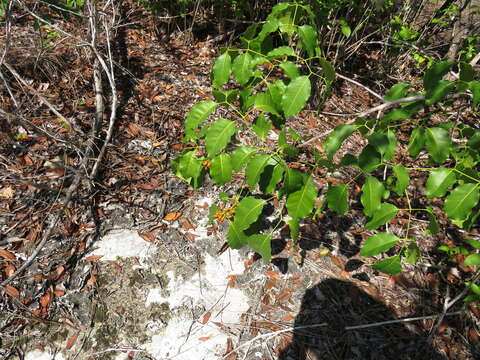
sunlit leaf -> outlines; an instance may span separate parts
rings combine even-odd
[[[348,201],[348,188],[346,184],[340,184],[342,185],[330,186],[328,187],[326,198],[328,204],[328,208],[336,212],[341,215],[343,215],[347,212],[349,208]]]
[[[390,221],[394,217],[396,216],[399,210],[395,205],[388,203],[383,203],[374,211],[372,219],[365,225],[365,230],[374,230]]]
[[[318,45],[318,41],[317,32],[315,28],[313,26],[309,25],[303,25],[299,27],[298,28],[298,32],[302,41],[309,57],[314,57],[315,55],[315,49]]]
[[[286,205],[289,215],[293,218],[304,218],[309,215],[312,211],[317,197],[318,190],[314,182],[309,178],[301,189],[288,195]]]
[[[362,188],[361,202],[364,207],[364,212],[366,216],[372,217],[375,215],[375,211],[380,207],[382,196],[385,190],[384,186],[379,180],[372,176],[368,176],[365,183]]]
[[[426,128],[425,131],[426,144],[430,155],[432,160],[439,164],[443,163],[449,157],[451,149],[452,143],[451,138],[447,130],[439,127],[434,127],[430,128]]]
[[[400,256],[396,255],[382,260],[380,260],[372,264],[372,268],[379,271],[384,273],[393,275],[402,272],[402,268]]]
[[[328,136],[325,141],[324,146],[324,150],[326,155],[328,159],[332,160],[334,155],[338,151],[341,146],[343,142],[347,138],[357,129],[356,125],[343,124],[336,127]]]
[[[249,80],[253,74],[251,63],[252,61],[252,56],[247,52],[242,54],[241,54],[235,58],[232,69],[235,78],[240,85],[245,85]]]
[[[378,233],[374,235],[369,237],[363,246],[360,252],[360,255],[366,257],[371,257],[387,251],[397,244],[401,240],[393,234],[382,232],[384,233]]]
[[[306,76],[300,76],[291,81],[288,85],[282,100],[282,106],[285,116],[293,116],[298,114],[304,107],[307,101],[310,96],[311,90],[311,86],[309,78]]]
[[[262,140],[265,139],[268,133],[271,129],[272,127],[272,123],[266,118],[264,114],[260,114],[255,120],[255,121],[252,126],[252,128],[255,132]]]
[[[257,154],[251,158],[248,162],[247,167],[245,171],[246,179],[246,183],[252,188],[259,182],[260,176],[264,169],[268,165],[270,158],[271,160],[271,155],[267,154]]]
[[[442,168],[438,168],[431,171],[429,175],[425,186],[427,198],[442,197],[445,195],[449,188],[451,186],[455,183],[456,179],[455,171],[452,169]]]
[[[233,152],[231,156],[232,164],[234,170],[238,172],[238,171],[243,170],[242,169],[247,162],[250,157],[256,152],[256,148],[251,146],[238,146]]]
[[[458,186],[446,197],[444,206],[444,210],[448,217],[452,219],[458,220],[462,220],[467,219],[473,207],[477,205],[479,198],[480,193],[478,184],[466,183]]]
[[[207,154],[211,156],[215,156],[218,152],[224,149],[230,141],[231,137],[238,130],[235,126],[235,122],[226,119],[220,118],[215,121],[208,129],[206,132],[205,141],[205,147]]]
[[[230,181],[232,177],[232,167],[230,155],[222,153],[215,157],[211,161],[210,174],[215,183],[220,184],[224,184]]]
[[[185,142],[195,138],[195,132],[198,128],[201,123],[207,119],[212,112],[214,112],[218,104],[215,102],[209,100],[205,100],[197,103],[190,109],[186,117],[184,126],[185,128]]]
[[[263,259],[265,264],[269,263],[271,256],[271,236],[263,234],[257,234],[248,237],[247,241],[249,246],[255,251],[261,255]]]
[[[385,102],[386,101],[391,101],[398,100],[398,99],[406,97],[411,86],[411,84],[406,82],[401,82],[392,86],[384,97]]]
[[[412,131],[409,142],[408,149],[409,154],[414,158],[417,158],[420,152],[424,148],[425,144],[425,135],[424,130],[423,128],[419,128],[417,127]]]
[[[228,51],[218,57],[215,62],[213,66],[212,73],[213,71],[212,87],[219,88],[228,82],[232,70],[231,65],[231,57]]]

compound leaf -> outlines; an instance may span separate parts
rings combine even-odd
[[[340,184],[342,185],[329,186],[327,191],[326,198],[328,204],[328,208],[336,212],[341,215],[343,215],[347,212],[349,207],[348,202],[348,188],[346,184]]]
[[[434,127],[425,129],[426,144],[430,155],[433,161],[439,164],[443,163],[449,157],[452,143],[451,138],[447,130],[439,127]]]
[[[251,68],[252,56],[247,52],[236,57],[233,63],[233,68],[232,68],[234,76],[237,81],[240,85],[245,85],[249,80],[253,74],[252,67]]]
[[[448,217],[455,220],[465,220],[469,215],[472,209],[472,208],[476,206],[479,200],[479,184],[468,183],[461,185],[457,186],[445,199],[444,210]]]
[[[310,214],[313,209],[317,196],[318,189],[313,181],[309,178],[301,189],[297,191],[290,194],[287,199],[286,204],[289,216],[299,219],[304,218]]]
[[[268,164],[270,159],[271,159],[271,155],[265,154],[257,154],[250,159],[247,165],[245,172],[246,178],[246,183],[252,188],[259,182],[260,176],[263,171]]]
[[[385,224],[391,220],[392,218],[396,216],[399,210],[395,205],[388,203],[382,203],[378,209],[374,213],[372,218],[365,226],[365,230],[372,230],[376,229],[380,226]]]
[[[231,57],[227,51],[218,57],[215,62],[212,69],[213,73],[212,86],[216,88],[219,88],[228,82],[232,70],[231,65]]]
[[[372,217],[374,216],[376,210],[380,207],[382,196],[385,190],[384,186],[379,180],[372,176],[368,176],[365,183],[362,188],[361,202],[364,207],[364,212],[367,216]]]
[[[392,275],[400,273],[402,270],[401,260],[399,255],[398,255],[377,261],[376,262],[372,264],[372,268],[381,272]]]
[[[211,161],[210,174],[215,183],[221,185],[226,183],[230,181],[232,177],[232,165],[230,155],[222,153],[215,157]]]
[[[442,168],[438,168],[430,172],[429,176],[426,183],[426,194],[427,198],[442,197],[446,194],[448,188],[454,184],[456,180],[456,176],[453,169]]]
[[[206,132],[205,143],[205,148],[208,155],[212,157],[216,155],[220,151],[224,149],[229,142],[232,136],[237,130],[235,126],[235,122],[225,119],[222,118],[218,119],[210,126]]]
[[[311,85],[308,76],[299,76],[290,82],[287,87],[284,95],[282,99],[282,106],[285,116],[293,116],[298,114],[304,107],[307,101],[310,96],[311,90]]]
[[[255,251],[261,255],[266,265],[271,259],[271,236],[264,234],[257,234],[248,237],[247,241],[249,246]]]
[[[184,141],[188,141],[196,138],[195,133],[201,123],[207,119],[212,112],[214,112],[218,104],[215,102],[209,100],[205,100],[197,103],[190,109],[186,117],[184,126],[185,128],[185,137]]]
[[[360,252],[360,256],[370,257],[375,256],[383,252],[387,251],[401,240],[397,237],[395,235],[383,232],[384,233],[378,233],[374,235],[369,237],[363,246]]]
[[[338,126],[330,133],[325,141],[324,146],[324,150],[326,155],[329,160],[333,160],[333,157],[340,147],[345,139],[349,137],[357,128],[355,125],[343,124]]]

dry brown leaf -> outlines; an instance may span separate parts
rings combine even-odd
[[[223,359],[230,360],[237,360],[237,356],[236,352],[233,352],[234,348],[232,339],[229,337],[228,339],[227,337],[227,342],[225,354],[224,353]]]
[[[195,230],[196,228],[196,227],[192,225],[190,221],[186,218],[182,219],[182,227],[186,230]]]
[[[89,262],[94,262],[98,260],[104,256],[105,255],[92,255],[85,258],[85,260]]]
[[[4,187],[0,189],[0,198],[10,199],[14,197],[15,191],[12,187],[8,186],[9,187]]]
[[[65,295],[65,291],[64,290],[56,289],[54,290],[54,294],[60,297],[64,296]]]
[[[171,146],[172,151],[173,150],[178,151],[183,151],[183,149],[184,145],[182,143],[178,143]]]
[[[211,339],[212,337],[212,335],[208,335],[210,336],[200,337],[199,336],[198,340],[203,341],[207,341]]]
[[[97,279],[97,277],[93,276],[91,276],[88,280],[86,284],[88,286],[92,286],[94,284]]]
[[[15,255],[11,252],[7,250],[3,249],[0,249],[0,256],[8,260],[14,260],[16,259]]]
[[[5,270],[5,272],[7,276],[8,277],[12,276],[16,269],[14,265],[12,264],[8,264]]]
[[[117,261],[109,260],[108,262],[114,266],[115,268],[115,272],[113,273],[117,274],[122,272],[122,268],[118,262]]]
[[[78,338],[80,333],[78,331],[77,333],[73,335],[67,340],[66,349],[66,350],[70,350],[75,344]]]
[[[288,315],[284,317],[281,320],[281,322],[288,322],[286,323],[290,322],[295,319],[295,317],[291,315]]]
[[[178,219],[182,214],[183,213],[177,212],[171,212],[167,214],[163,219],[167,221],[174,221]]]
[[[39,301],[42,308],[46,308],[50,303],[52,299],[51,293],[48,289],[44,295],[40,297],[40,301]]]
[[[478,344],[479,340],[479,336],[478,331],[474,328],[470,328],[469,332],[469,336],[471,341],[474,345]]]
[[[4,288],[5,292],[9,295],[14,297],[18,297],[20,296],[20,292],[14,287],[9,285],[6,285]]]
[[[279,274],[276,272],[270,270],[266,270],[265,273],[267,276],[272,277],[278,279],[282,278],[281,277],[280,274]]]
[[[155,233],[150,231],[151,232],[148,231],[144,232],[138,232],[138,235],[144,240],[151,243],[155,242],[155,237],[156,239]]]
[[[209,320],[211,316],[211,312],[206,312],[208,313],[205,313],[202,320],[202,324],[206,324]]]
[[[147,183],[140,183],[142,184],[137,185],[141,188],[145,190],[153,190],[156,188],[152,185]]]

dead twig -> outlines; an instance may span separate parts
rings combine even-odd
[[[354,84],[360,87],[361,87],[371,94],[377,98],[381,100],[384,99],[380,95],[366,86],[352,79],[338,73],[336,73],[336,76],[344,80]]]

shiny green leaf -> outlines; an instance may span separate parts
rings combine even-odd
[[[326,155],[329,160],[332,160],[334,155],[338,151],[341,146],[343,142],[347,138],[357,129],[356,125],[343,124],[336,127],[327,137],[324,144],[324,150]]]
[[[427,198],[442,197],[446,194],[447,190],[457,181],[454,169],[438,168],[430,172],[426,184],[426,194]]]
[[[425,133],[426,143],[428,151],[433,161],[439,164],[443,163],[449,157],[451,150],[452,143],[451,138],[447,130],[439,127],[434,127],[430,128],[426,128]]]
[[[230,155],[222,153],[215,157],[211,159],[210,175],[216,184],[222,185],[230,181],[232,177],[232,165]]]
[[[360,255],[366,257],[371,257],[387,251],[397,244],[400,240],[399,238],[392,234],[387,233],[383,232],[384,233],[378,233],[374,235],[369,237],[363,246],[360,252]]]
[[[312,211],[317,197],[318,190],[314,182],[309,178],[301,189],[288,195],[286,205],[288,212],[289,216],[299,219],[304,218],[309,215]]]
[[[348,188],[346,184],[340,184],[342,185],[329,186],[326,196],[326,200],[328,205],[328,208],[336,212],[341,215],[345,215],[349,208],[348,199]]]
[[[469,215],[473,207],[477,205],[479,198],[480,193],[478,184],[466,183],[458,186],[449,194],[445,200],[444,209],[445,212],[449,218],[457,220],[465,220]]]
[[[377,261],[376,262],[372,264],[372,268],[379,271],[384,273],[393,275],[402,272],[402,268],[400,256],[396,255],[388,258]]]
[[[361,202],[364,207],[364,212],[366,216],[372,217],[375,215],[375,211],[380,208],[381,200],[385,189],[383,184],[379,180],[372,176],[368,176],[365,183],[362,188]]]
[[[310,96],[311,90],[311,86],[309,78],[306,76],[301,76],[296,78],[290,82],[287,87],[284,95],[282,99],[282,106],[285,116],[293,116],[298,114],[304,107],[307,101]]]
[[[399,210],[395,205],[388,203],[383,203],[374,211],[372,219],[365,225],[365,230],[374,230],[390,221],[394,217],[396,216]]]
[[[218,57],[215,62],[212,70],[213,74],[212,85],[215,88],[219,88],[228,82],[232,70],[231,65],[231,57],[227,51]]]
[[[206,132],[205,141],[205,148],[208,155],[212,157],[216,155],[220,151],[224,149],[230,141],[231,137],[236,133],[237,129],[234,122],[226,119],[220,118],[215,121],[208,129]]]
[[[251,64],[252,60],[252,56],[247,52],[242,54],[241,54],[235,58],[232,69],[235,78],[237,82],[241,85],[245,85],[253,75],[253,70]]]
[[[214,112],[218,104],[215,102],[209,100],[205,100],[197,103],[190,109],[186,117],[184,126],[185,128],[185,137],[184,141],[189,141],[196,138],[195,132],[198,128],[200,124],[208,118],[210,114]]]

